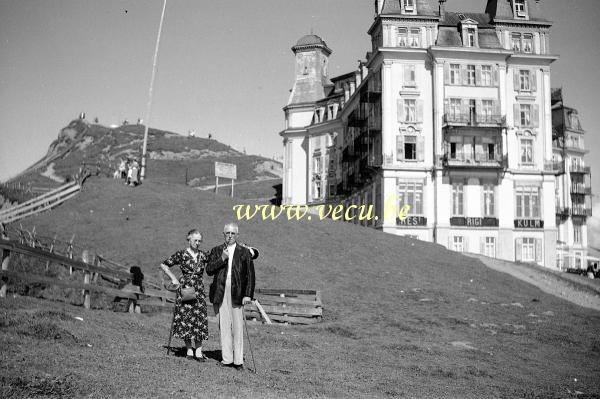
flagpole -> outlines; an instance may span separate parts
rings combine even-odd
[[[164,0],[161,16],[158,32],[153,59],[153,63],[151,79],[149,91],[149,95],[147,107],[146,120],[144,126],[144,137],[142,151],[141,167],[140,176],[140,181],[143,181],[145,177],[146,165],[148,132],[151,112],[152,103],[153,89],[155,78],[158,53],[160,40],[166,8],[167,0]]]

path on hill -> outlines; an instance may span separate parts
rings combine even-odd
[[[515,277],[533,285],[545,292],[584,307],[600,311],[600,285],[593,281],[586,281],[587,277],[577,276],[568,276],[563,272],[555,271],[532,265],[520,264],[469,253],[465,255],[479,259],[483,263],[490,268],[502,272],[507,273]],[[567,277],[578,277],[573,279]]]
[[[280,178],[266,178],[264,179],[259,179],[239,181],[235,181],[234,186],[251,183],[255,183],[271,181],[279,181],[282,179]],[[212,184],[210,185],[198,186],[194,186],[193,188],[205,191],[212,190],[214,190],[216,185]],[[226,183],[220,183],[219,188],[227,189],[227,188],[231,187],[231,183],[228,179]]]

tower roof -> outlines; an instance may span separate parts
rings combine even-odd
[[[332,53],[332,50],[330,49],[322,38],[318,36],[313,34],[302,36],[292,48],[295,54],[299,50],[306,50],[314,48],[320,48],[324,50],[328,55]]]

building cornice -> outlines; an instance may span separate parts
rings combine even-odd
[[[549,27],[553,25],[552,21],[528,20],[515,20],[509,19],[511,20],[501,19],[495,19],[492,23],[496,26],[524,27],[528,27],[529,28],[533,26],[545,27]]]
[[[444,57],[448,57],[450,55],[458,55],[463,58],[465,54],[470,54],[492,56],[497,56],[498,59],[505,59],[514,53],[513,51],[504,49],[493,49],[473,47],[453,47],[431,46],[428,50],[432,57],[436,58],[440,56]]]
[[[561,58],[557,55],[549,54],[534,54],[516,53],[512,53],[506,60],[511,63],[534,64],[543,64],[548,65]]]
[[[375,30],[376,26],[384,21],[407,21],[414,22],[435,23],[439,23],[441,17],[434,15],[429,16],[423,15],[415,15],[393,14],[384,14],[376,17],[374,21],[369,28],[367,32],[369,35]]]

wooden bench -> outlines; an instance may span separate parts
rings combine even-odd
[[[255,289],[255,297],[259,303],[272,321],[289,324],[313,324],[321,321],[322,317],[322,303],[320,291],[308,290],[278,289]],[[256,305],[253,303],[245,306],[245,310],[246,318],[257,319],[262,319],[260,312]]]

